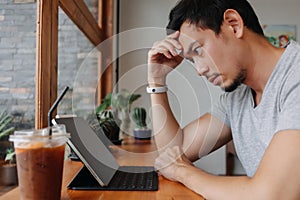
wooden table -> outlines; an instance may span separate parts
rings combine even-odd
[[[141,200],[139,199],[148,200],[187,200],[191,199],[196,200],[203,200],[203,198],[179,183],[170,181],[160,176],[159,179],[159,191],[88,191],[68,190],[66,187],[82,166],[82,162],[75,162],[70,160],[66,160],[64,166],[63,181],[62,188],[62,192],[61,199],[64,200],[111,200],[125,200]],[[150,141],[134,140],[133,138],[124,140],[122,145],[110,147],[113,153],[117,159],[120,165],[153,165],[154,160],[157,155],[155,144],[152,140]],[[0,200],[19,200],[19,189],[18,187],[0,197]]]

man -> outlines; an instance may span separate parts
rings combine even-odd
[[[170,11],[170,20],[167,28],[169,35],[163,40],[155,43],[148,54],[148,79],[149,85],[147,89],[151,97],[155,138],[160,154],[155,163],[156,168],[162,175],[171,180],[180,182],[206,199],[224,200],[228,199],[283,200],[300,199],[300,61],[300,47],[296,42],[292,42],[285,48],[278,48],[271,45],[265,38],[257,17],[252,8],[246,0],[182,0]],[[200,76],[204,76],[212,83],[223,88],[225,92],[212,110],[189,124],[185,128],[180,128],[173,115],[170,108],[167,95],[166,76],[181,63],[184,58],[191,61]],[[215,176],[193,166],[192,162],[228,143],[234,141],[237,153],[248,176],[237,177]]]

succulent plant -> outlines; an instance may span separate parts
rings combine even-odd
[[[100,122],[100,126],[102,129],[104,133],[107,137],[109,139],[112,141],[116,141],[119,140],[119,131],[120,129],[118,125],[114,119],[113,118],[110,118],[103,120]]]
[[[142,107],[137,107],[132,110],[132,118],[134,122],[136,125],[136,127],[142,129],[147,128],[146,117],[147,114],[145,109]]]
[[[13,131],[14,131],[14,127],[9,127],[8,129],[8,126],[11,122],[13,119],[13,117],[6,112],[8,111],[3,111],[0,115],[0,139],[8,135]]]
[[[109,125],[113,125],[114,128],[116,125],[120,125],[121,127],[122,132],[127,132],[129,128],[130,123],[130,119],[129,112],[130,112],[132,103],[142,96],[139,94],[131,94],[128,90],[124,89],[123,89],[116,93],[108,93],[104,98],[102,101],[101,105],[98,106],[95,110],[95,112],[99,120],[100,124],[100,125],[105,127],[105,129],[110,130]],[[109,122],[107,122],[103,123],[103,119],[104,121],[108,120]],[[110,122],[113,120],[115,120],[115,123]]]
[[[15,162],[15,152],[13,148],[10,148],[6,150],[6,153],[5,162],[9,162],[10,164],[14,162]]]
[[[5,143],[9,143],[6,138],[10,134],[14,131],[14,127],[9,127],[10,123],[12,122],[13,118],[12,116],[8,114],[6,110],[5,110],[1,112],[0,117],[0,139]],[[6,158],[5,159],[5,161],[12,162],[14,159],[14,154],[15,156],[14,150],[13,148],[9,148],[5,145],[3,146],[1,146],[0,157],[2,159]]]

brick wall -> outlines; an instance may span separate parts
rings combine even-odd
[[[35,109],[35,67],[36,57],[35,53],[36,49],[36,2],[32,3],[16,3],[12,0],[0,0],[0,111],[5,109],[14,116],[14,125],[17,129],[34,127]],[[61,9],[59,15],[59,59],[58,63],[59,69],[59,92],[67,85],[71,87],[71,93],[79,69],[86,56],[93,48],[93,46],[69,19]],[[85,103],[90,107],[88,100],[81,94],[79,99],[73,98],[70,92],[59,108],[59,113],[64,113],[68,114],[73,112],[74,102],[77,103],[77,107],[84,108]],[[97,15],[97,0],[85,0],[95,17]],[[91,80],[91,75],[96,73],[92,70],[87,72],[87,80]],[[97,58],[89,60],[90,65],[96,65]],[[88,93],[89,89],[87,88],[82,94]]]

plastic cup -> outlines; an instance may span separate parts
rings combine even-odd
[[[15,131],[14,135],[10,135],[10,141],[14,142],[14,145],[16,153],[17,168],[21,200],[59,200],[61,195],[61,191],[63,167],[65,148],[66,141],[69,136],[67,133],[64,125],[58,125],[49,128],[25,131]]]

